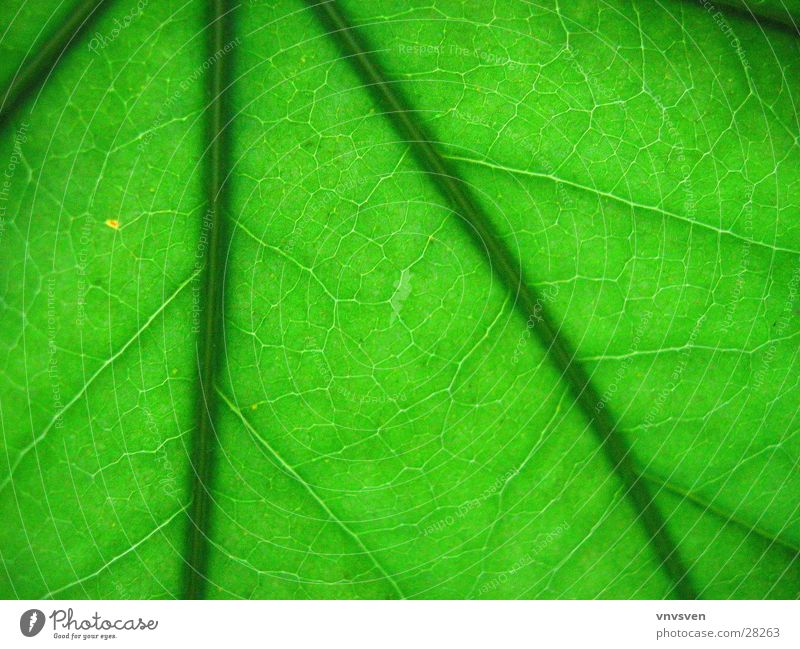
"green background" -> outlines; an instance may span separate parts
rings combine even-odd
[[[674,587],[586,416],[486,257],[312,12],[301,2],[242,2],[229,52],[209,62],[206,3],[116,1],[73,46],[3,129],[0,147],[0,310],[0,597],[157,598],[184,596],[191,498],[209,500],[207,598],[663,598]],[[340,4],[460,178],[464,180],[533,284],[627,439],[638,472],[654,498],[698,596],[709,598],[796,598],[800,593],[799,497],[800,159],[798,3],[738,2],[739,10],[678,1],[347,2]],[[223,64],[231,71],[230,245],[224,252],[225,308],[217,385],[217,458],[209,494],[192,493],[191,449],[197,425],[197,332],[208,143],[206,77]],[[0,18],[0,83],[4,88],[79,2],[8,0]]]

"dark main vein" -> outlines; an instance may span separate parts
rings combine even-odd
[[[219,402],[214,386],[215,378],[224,357],[223,332],[225,257],[228,246],[229,185],[225,181],[230,165],[230,138],[226,128],[232,119],[229,95],[233,56],[227,52],[211,69],[207,82],[206,124],[208,144],[205,154],[208,209],[202,225],[201,244],[205,239],[205,262],[199,296],[200,302],[197,345],[198,381],[196,397],[197,422],[193,442],[190,492],[192,499],[189,515],[186,556],[185,598],[198,599],[205,595],[212,498],[211,493],[218,441],[214,424]],[[210,60],[217,58],[231,40],[233,13],[231,0],[208,0],[207,54]]]
[[[335,0],[317,4],[312,0],[307,0],[321,23],[338,45],[343,54],[355,69],[402,139],[406,141],[418,162],[444,197],[452,204],[477,247],[484,252],[492,269],[515,297],[515,305],[528,322],[537,322],[535,330],[540,341],[548,351],[549,357],[571,389],[577,403],[589,422],[609,463],[617,473],[662,566],[673,582],[673,593],[680,598],[693,599],[696,595],[689,576],[648,487],[636,470],[630,454],[630,448],[582,365],[577,362],[571,346],[561,333],[553,317],[509,250],[496,232],[488,216],[465,184],[439,152],[435,142],[418,120],[398,85],[390,80]]]
[[[68,50],[81,40],[82,34],[115,0],[86,0],[75,7],[60,27],[48,37],[43,45],[28,62],[23,64],[14,76],[0,98],[0,129],[3,129],[16,111],[32,92],[43,84]]]
[[[743,520],[736,515],[735,510],[733,514],[726,511],[710,501],[686,489],[681,488],[652,472],[641,472],[642,477],[652,483],[660,490],[666,491],[686,501],[692,503],[706,513],[711,513],[718,517],[727,525],[735,526],[743,533],[747,535],[753,535],[771,546],[775,546],[800,557],[800,547],[794,544],[792,539],[783,539],[779,533],[775,533],[759,526],[760,518],[753,522]]]
[[[773,9],[767,5],[754,3],[743,4],[741,0],[721,0],[719,6],[708,0],[691,0],[711,14],[726,14],[738,19],[748,20],[765,27],[769,27],[797,37],[799,28],[798,21],[799,17],[786,6],[777,7]]]

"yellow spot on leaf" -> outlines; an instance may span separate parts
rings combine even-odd
[[[120,223],[118,220],[114,219],[109,219],[105,221],[105,224],[109,227],[116,230],[120,228]]]

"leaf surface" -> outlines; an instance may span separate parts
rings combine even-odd
[[[146,4],[119,0],[104,12],[5,128],[0,159],[13,164],[0,246],[3,294],[0,510],[8,523],[0,532],[0,594],[9,597],[182,597],[198,565],[207,597],[344,598],[662,598],[678,593],[635,496],[648,494],[694,594],[717,598],[792,598],[798,596],[798,294],[800,267],[797,35],[782,25],[725,10],[724,25],[700,2],[457,3],[339,2],[381,79],[409,104],[389,114],[316,10],[300,2],[246,3],[236,9],[231,31],[215,50],[208,45],[209,16],[203,2]],[[492,240],[515,261],[587,378],[637,474],[634,487],[609,456],[596,418],[581,404],[536,319],[526,317],[492,250]],[[219,326],[209,334],[218,369],[212,386],[201,383],[205,317],[210,171],[218,170],[229,204],[221,203],[220,267],[212,277],[224,291]],[[425,135],[496,237],[477,245],[463,212],[397,129],[398,114]],[[221,119],[230,155],[215,158],[208,78],[223,71],[231,81]],[[58,3],[34,10],[17,1],[6,34],[37,34]],[[204,413],[211,413],[211,470],[198,472],[197,435]],[[3,36],[6,80],[29,56],[23,38]],[[201,548],[202,560],[188,558],[192,541]],[[133,16],[113,39],[115,22]],[[198,502],[209,515],[196,525]]]

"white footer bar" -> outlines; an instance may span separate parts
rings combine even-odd
[[[689,602],[659,601],[408,601],[404,602],[211,601],[4,601],[0,603],[0,647],[91,646],[170,648],[196,642],[201,646],[226,645],[233,647],[315,647],[357,649],[458,648],[555,647],[584,643],[625,648],[694,646],[740,647],[800,647],[800,603],[793,601],[711,601]]]

